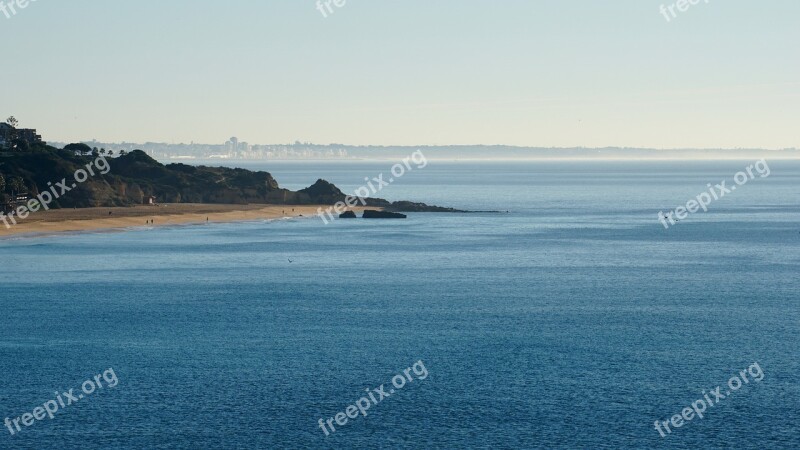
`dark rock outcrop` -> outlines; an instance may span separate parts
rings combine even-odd
[[[327,198],[331,201],[325,203],[333,202],[334,203],[344,199],[345,195],[341,190],[331,183],[322,179],[319,179],[311,186],[297,192],[302,193],[307,195],[312,198],[319,199]]]
[[[389,211],[408,212],[449,212],[447,213],[466,212],[452,208],[441,207],[428,205],[424,203],[418,203],[407,201],[396,201],[385,207],[385,210]]]
[[[357,218],[357,215],[352,211],[347,211],[339,215],[339,218],[342,219],[353,219]]]
[[[369,210],[365,210],[362,217],[366,219],[404,219],[408,217],[403,214],[392,212],[387,211]]]
[[[345,194],[333,184],[321,179],[307,188],[295,192],[281,188],[269,172],[221,167],[194,166],[183,164],[163,164],[138,149],[117,158],[81,155],[73,151],[58,149],[42,143],[25,152],[7,152],[0,154],[0,172],[7,181],[17,177],[23,179],[27,193],[36,196],[50,184],[65,179],[69,186],[76,172],[94,164],[94,174],[51,203],[50,208],[133,206],[142,204],[145,198],[155,197],[157,203],[278,204],[306,205],[310,204],[333,205],[339,202],[377,207],[390,211],[436,212],[458,212],[457,210],[410,202],[391,202],[378,198],[356,198]]]

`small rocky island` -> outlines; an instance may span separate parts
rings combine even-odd
[[[404,219],[408,217],[404,214],[389,211],[373,210],[364,210],[361,218],[368,219]],[[341,219],[355,219],[358,217],[354,211],[346,211],[338,216]]]
[[[404,219],[408,217],[404,214],[389,211],[369,210],[364,210],[362,218],[369,219]]]

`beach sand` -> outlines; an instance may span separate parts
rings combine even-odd
[[[321,220],[316,217],[318,208],[327,209],[331,205],[266,205],[262,204],[240,205],[194,204],[159,204],[161,205],[108,208],[61,209],[32,213],[24,220],[16,218],[18,224],[14,225],[6,218],[12,228],[8,228],[0,221],[0,237],[88,231],[110,230],[137,227],[165,226],[198,223],[212,223],[245,221],[303,216]],[[364,207],[356,207],[351,209],[357,212],[363,211]],[[152,225],[146,222],[153,220]]]

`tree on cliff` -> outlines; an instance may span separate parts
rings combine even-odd
[[[15,139],[13,142],[12,148],[17,151],[22,152],[28,152],[31,150],[31,146],[29,142],[27,140],[21,139]]]
[[[81,143],[73,143],[65,146],[64,150],[68,151],[72,151],[79,155],[83,155],[88,154],[92,152],[92,148],[85,144]]]
[[[19,177],[15,177],[10,180],[9,186],[11,189],[13,194],[18,194],[26,190],[27,190],[25,182],[23,178]]]
[[[6,123],[15,128],[16,128],[18,124],[18,120],[13,116],[10,116],[6,121]]]

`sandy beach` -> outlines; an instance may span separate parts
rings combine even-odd
[[[122,229],[134,227],[170,226],[183,224],[232,222],[293,217],[316,217],[318,208],[326,209],[330,205],[265,205],[261,204],[239,205],[199,204],[162,204],[151,206],[104,208],[60,209],[33,213],[23,220],[16,218],[18,224],[14,225],[6,218],[12,227],[8,228],[0,221],[0,237],[7,237],[11,236]],[[350,208],[357,212],[363,211],[363,207]]]

